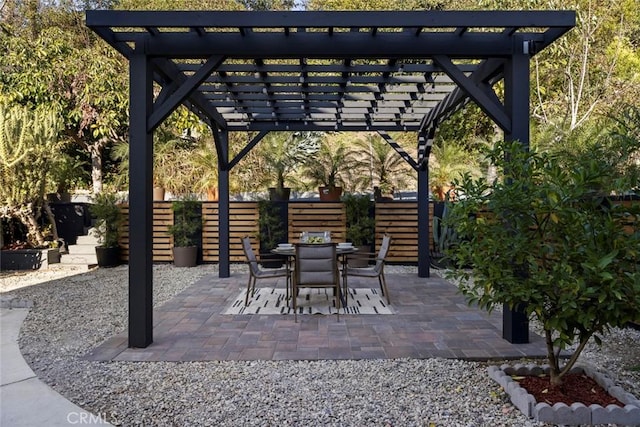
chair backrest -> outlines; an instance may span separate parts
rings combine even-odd
[[[297,284],[302,286],[309,285],[334,284],[337,279],[337,261],[335,244],[298,244],[296,247],[296,256],[295,260],[296,266],[295,271]]]
[[[246,236],[242,238],[241,237],[243,250],[248,261],[250,266],[251,271],[255,273],[259,270],[257,259],[251,245],[250,237]]]
[[[388,253],[391,239],[389,235],[384,235],[378,254],[376,258],[376,263],[374,267],[375,270],[378,271],[382,269],[384,264],[384,261]]]

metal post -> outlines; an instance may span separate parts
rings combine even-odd
[[[129,157],[131,166],[129,173],[129,323],[129,347],[145,348],[153,342],[153,320],[152,316],[153,304],[152,246],[153,216],[152,183],[153,179],[153,132],[147,131],[147,119],[152,111],[152,73],[149,58],[138,47],[130,59],[130,138]]]
[[[225,278],[230,277],[230,234],[229,230],[230,226],[229,210],[230,206],[229,199],[229,165],[228,158],[218,158],[219,177],[219,269],[219,278]],[[227,130],[217,131],[218,139],[217,143],[224,147],[218,152],[224,155],[228,154],[228,134]]]
[[[512,55],[505,65],[504,79],[505,83],[505,107],[511,119],[511,127],[510,132],[505,132],[505,141],[519,141],[526,151],[529,147],[529,92],[530,88],[529,77],[530,56],[521,51]],[[512,343],[529,343],[528,321],[520,304],[512,309],[505,305],[503,312],[503,338]],[[523,47],[524,43],[516,42],[516,47]]]
[[[418,168],[417,179],[418,184],[417,188],[418,218],[418,277],[430,277],[430,265],[429,240],[430,228],[429,205],[428,170],[428,153],[425,159]]]

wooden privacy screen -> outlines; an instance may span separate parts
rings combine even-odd
[[[230,249],[230,262],[243,262],[245,259],[240,238],[249,235],[252,239],[254,251],[258,250],[257,236],[258,232],[258,206],[257,202],[230,202]],[[219,235],[218,231],[219,221],[219,210],[217,202],[203,202],[202,212],[203,214],[203,262],[218,262],[219,256]]]
[[[342,203],[338,202],[290,202],[288,205],[288,242],[299,242],[299,236],[302,231],[330,231],[332,241],[336,242],[345,241],[346,225],[346,220],[345,209]]]
[[[153,219],[153,262],[169,262],[173,260],[172,251],[172,237],[167,232],[168,227],[173,224],[173,212],[171,208],[171,202],[154,202]],[[120,254],[121,260],[128,261],[129,257],[129,206],[125,204],[120,206],[124,216],[119,243],[121,249]]]
[[[417,202],[383,202],[376,204],[375,210],[376,228],[376,252],[385,233],[392,237],[388,261],[394,263],[417,263]],[[301,231],[331,231],[333,242],[345,241],[346,229],[346,218],[344,206],[339,202],[295,202],[288,203],[288,241],[296,242]],[[258,237],[258,202],[230,202],[230,262],[243,262],[244,258],[240,238],[247,235],[251,237],[255,252],[259,250]],[[154,202],[153,225],[153,262],[172,262],[172,238],[167,233],[167,227],[173,223],[173,214],[170,201]],[[218,246],[219,242],[218,225],[218,202],[202,202],[203,228],[203,262],[218,262]],[[129,228],[128,219],[128,205],[122,205],[122,210],[125,215],[120,241],[122,261],[128,261]],[[433,206],[431,202],[429,218],[433,217]],[[432,239],[429,239],[431,248],[433,249]]]

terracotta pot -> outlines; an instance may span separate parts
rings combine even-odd
[[[165,189],[162,187],[154,187],[153,190],[153,200],[158,201],[164,201],[165,195]]]
[[[197,260],[198,246],[189,246],[187,247],[174,247],[173,250],[174,265],[177,267],[193,267],[197,265]]]
[[[207,190],[207,200],[210,201],[218,201],[219,199],[219,192],[218,187],[213,187]]]
[[[102,247],[98,246],[95,248],[97,261],[99,267],[114,267],[120,264],[119,256],[119,247]]]
[[[319,193],[321,201],[339,201],[342,193],[342,187],[332,187],[334,188],[326,187],[319,187]]]

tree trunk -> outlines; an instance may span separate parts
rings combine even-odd
[[[49,203],[46,200],[44,203],[44,208],[48,218],[50,225],[51,223],[51,228],[54,242],[58,242],[59,238],[55,217],[50,207]]]
[[[562,378],[559,366],[559,359],[556,355],[555,350],[553,344],[553,340],[551,331],[545,329],[545,339],[550,370],[549,374],[550,380],[550,384],[554,387],[558,387],[562,385]]]
[[[102,143],[97,143],[95,144],[89,144],[88,147],[91,157],[91,161],[92,169],[91,173],[92,179],[93,193],[96,194],[101,193],[103,188],[102,175]]]
[[[29,238],[31,239],[31,243],[41,247],[45,245],[44,237],[38,225],[37,220],[36,207],[34,207],[32,203],[29,203],[26,209],[20,209],[17,213],[18,218],[20,218],[21,222],[27,226]]]

